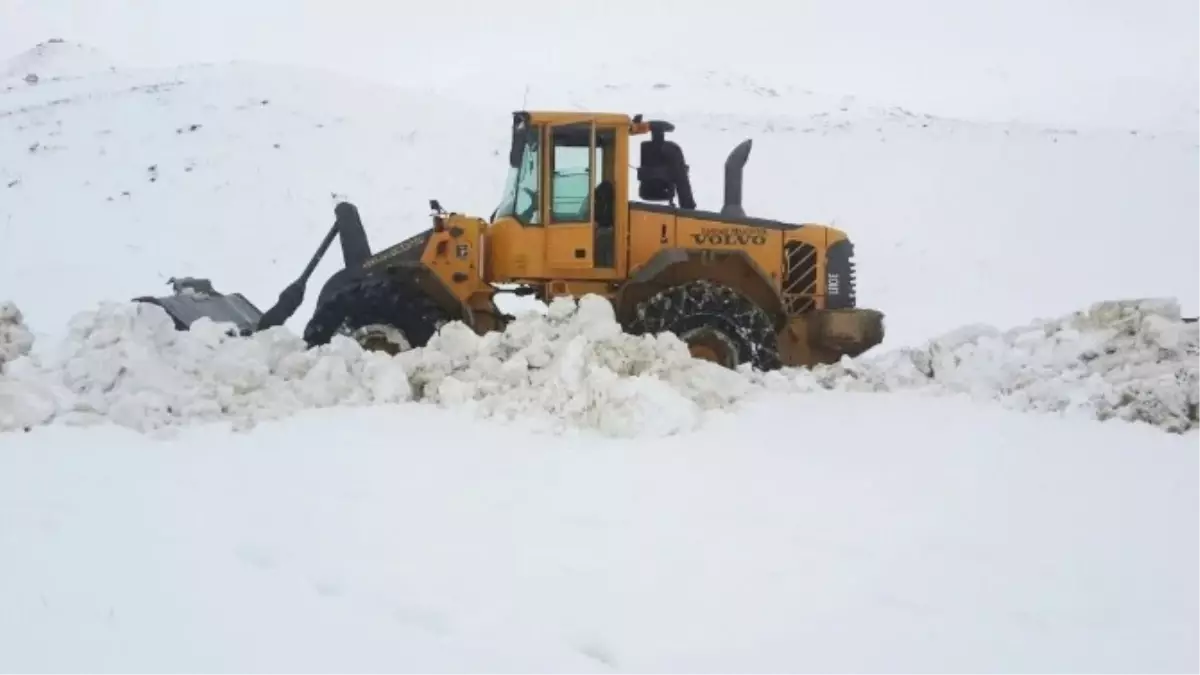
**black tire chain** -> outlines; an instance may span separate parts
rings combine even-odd
[[[672,332],[677,334],[701,325],[711,326],[728,335],[738,345],[738,363],[749,363],[758,370],[767,371],[782,367],[776,334],[768,314],[748,299],[727,286],[704,280],[697,280],[663,290],[638,305],[633,319],[626,330],[635,335],[650,333]]]

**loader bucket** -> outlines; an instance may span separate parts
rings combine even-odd
[[[135,298],[134,302],[143,302],[161,307],[173,320],[177,330],[188,330],[193,323],[204,316],[217,323],[233,323],[239,335],[246,336],[256,332],[263,314],[256,306],[239,293],[222,294],[214,290],[207,280],[186,279],[182,280],[172,279],[170,283],[175,287],[173,295],[155,297],[149,296]]]

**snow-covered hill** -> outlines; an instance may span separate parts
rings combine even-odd
[[[56,331],[78,309],[98,302],[164,292],[171,276],[211,276],[218,289],[241,290],[266,307],[302,268],[332,221],[334,201],[350,198],[361,206],[372,241],[381,247],[426,226],[429,197],[489,214],[504,179],[494,155],[507,142],[504,118],[487,127],[468,108],[416,92],[394,91],[282,68],[200,66],[166,71],[121,71],[90,78],[22,86],[0,98],[0,153],[15,160],[0,167],[4,214],[0,218],[0,282],[36,330]],[[332,255],[317,278],[336,269]]]
[[[747,171],[747,210],[776,218],[835,222],[858,241],[860,300],[888,313],[889,340],[862,360],[812,372],[732,373],[689,359],[670,336],[636,341],[617,334],[603,302],[561,303],[485,339],[450,327],[430,348],[388,360],[344,344],[304,352],[288,328],[234,341],[209,327],[178,335],[154,312],[121,301],[165,289],[168,276],[205,276],[266,306],[305,263],[343,198],[357,203],[376,247],[427,226],[426,200],[485,216],[500,198],[511,86],[464,77],[425,88],[397,88],[291,67],[243,64],[131,70],[72,42],[44,44],[7,64],[0,93],[0,302],[0,361],[0,625],[2,670],[672,671],[1053,670],[1161,672],[1196,669],[1199,625],[1196,415],[1197,363],[1197,293],[1199,176],[1196,135],[1176,129],[1053,128],[940,117],[882,102],[702,69],[638,77],[597,70],[587,77],[527,79],[529,107],[597,107],[667,117],[678,125],[701,205],[719,198],[724,155],[747,135],[757,140]],[[311,310],[311,297],[289,326],[297,330]]]
[[[299,272],[329,225],[334,200],[347,197],[359,206],[376,247],[428,226],[427,203],[432,196],[452,210],[488,215],[500,198],[510,107],[466,89],[403,90],[282,67],[236,65],[109,73],[82,79],[16,86],[0,99],[0,153],[11,159],[0,166],[0,283],[37,331],[56,331],[75,311],[103,299],[128,298],[161,291],[170,276],[208,276],[220,290],[240,290],[265,306]],[[1102,299],[1175,296],[1189,316],[1200,306],[1195,272],[1200,266],[1200,167],[1196,137],[1145,131],[1079,131],[943,119],[897,108],[875,108],[794,88],[775,90],[743,78],[682,71],[675,82],[607,81],[530,89],[530,106],[617,109],[675,120],[701,206],[720,200],[724,157],[744,137],[756,141],[747,169],[746,206],[751,213],[792,220],[834,222],[858,241],[860,301],[888,313],[888,346],[914,344],[969,322],[1007,326],[1074,311]],[[333,255],[316,273],[320,279],[336,269]]]

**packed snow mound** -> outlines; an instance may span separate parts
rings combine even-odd
[[[915,389],[995,400],[1009,408],[1026,411],[1081,414],[1101,420],[1114,419],[1145,422],[1170,432],[1183,432],[1197,427],[1199,325],[1181,318],[1178,302],[1164,298],[1098,302],[1086,310],[1004,331],[987,326],[969,326],[949,333],[914,349],[900,349],[873,357],[816,367],[810,371],[773,373],[756,376],[757,381],[771,388],[814,390],[887,391]]]
[[[344,336],[315,349],[281,326],[242,339],[227,327],[205,320],[180,333],[160,307],[143,304],[111,304],[76,316],[62,345],[52,354],[31,353],[18,319],[10,322],[14,357],[0,376],[0,431],[56,422],[75,424],[108,421],[145,432],[199,422],[226,421],[241,429],[310,408],[423,402],[558,433],[584,428],[612,437],[662,436],[696,431],[713,411],[730,410],[759,393],[788,392],[917,390],[936,395],[965,395],[992,400],[1014,409],[1144,422],[1174,433],[1196,428],[1198,324],[1182,321],[1175,302],[1150,300],[1104,302],[1074,314],[1005,331],[985,326],[968,326],[921,346],[810,369],[785,369],[768,373],[729,370],[693,357],[674,334],[632,336],[621,331],[609,302],[597,296],[555,299],[545,313],[526,313],[501,331],[478,335],[459,321],[448,324],[424,347],[392,356],[366,351]]]
[[[147,304],[111,304],[75,317],[62,347],[56,353],[18,358],[0,380],[0,430],[26,428],[55,421],[71,424],[109,421],[144,432],[195,422],[230,420],[239,428],[308,408],[421,401],[473,410],[482,416],[532,423],[544,430],[592,429],[611,436],[663,435],[692,430],[701,423],[703,411],[725,407],[751,390],[739,374],[690,357],[685,345],[672,335],[634,337],[621,331],[607,300],[591,296],[578,303],[564,298],[553,303],[545,315],[532,313],[513,322],[504,331],[480,336],[459,322],[448,324],[427,346],[392,357],[363,349],[343,336],[311,351],[302,339],[281,326],[244,338],[233,336],[227,327],[203,319],[186,332],[176,331],[164,310]]]
[[[0,67],[0,81],[19,78],[30,84],[66,78],[74,78],[115,69],[113,62],[100,51],[92,47],[56,38],[52,38],[5,60]]]
[[[546,314],[527,313],[508,325],[504,331],[478,335],[460,322],[449,324],[423,348],[402,354],[419,397],[445,406],[465,406],[486,417],[498,417],[513,421],[526,417],[549,422],[556,432],[572,427],[594,429],[611,436],[666,435],[694,430],[702,424],[704,411],[726,409],[754,390],[743,376],[712,363],[692,358],[686,345],[672,334],[634,336],[622,331],[607,300],[590,294],[576,302],[568,298],[555,298]]]
[[[0,302],[0,372],[3,372],[5,363],[13,360],[28,353],[33,345],[33,336],[23,323],[23,317],[16,305],[10,302]]]
[[[364,351],[346,337],[318,349],[308,350],[303,340],[281,328],[264,331],[244,340],[231,335],[227,327],[208,320],[197,321],[189,332],[178,332],[163,309],[147,304],[110,304],[75,317],[62,346],[48,357],[30,356],[14,361],[0,378],[0,430],[35,426],[57,420],[71,425],[109,421],[144,432],[191,422],[229,420],[240,427],[262,419],[277,418],[302,409],[339,405],[407,401],[411,391],[400,363],[378,353]]]

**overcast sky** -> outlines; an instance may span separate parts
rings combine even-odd
[[[634,64],[666,61],[712,67],[733,59],[740,69],[833,91],[891,97],[902,103],[921,89],[926,101],[1006,96],[1088,106],[1120,105],[1175,106],[1196,97],[1200,16],[1196,0],[740,0],[732,3],[695,0],[518,1],[438,0],[431,2],[369,0],[0,0],[0,52],[13,55],[53,35],[94,45],[121,63],[154,65],[238,59],[317,65],[389,81],[415,83],[472,72],[502,72],[520,68],[573,66],[611,60]],[[605,40],[614,40],[611,52],[601,48]]]

